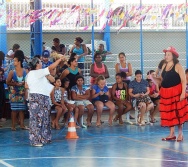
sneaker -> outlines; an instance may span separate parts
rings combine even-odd
[[[37,147],[42,147],[44,145],[41,143],[37,144],[33,144],[32,146]]]

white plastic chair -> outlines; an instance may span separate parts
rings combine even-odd
[[[135,122],[137,126],[138,124],[138,118],[139,112],[138,108],[136,104],[136,100],[135,98],[132,102],[133,107],[135,111]],[[148,110],[146,113],[146,124],[151,124],[152,126],[152,123],[150,123],[150,113]]]

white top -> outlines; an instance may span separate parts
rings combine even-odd
[[[41,95],[49,96],[50,98],[50,94],[52,91],[54,86],[51,84],[49,82],[45,76],[50,74],[48,67],[46,68],[37,70],[33,70],[28,73],[26,77],[26,81],[28,85],[29,89],[29,93],[31,94],[32,93],[43,94]]]
[[[51,54],[52,50],[50,47],[46,46],[44,46],[44,50],[48,50]]]
[[[9,61],[14,59],[12,58],[8,58],[10,57],[5,56],[5,59],[7,63],[7,65],[11,63],[11,61]],[[14,54],[13,50],[9,50],[7,54],[9,56],[13,55]]]
[[[13,55],[14,54],[13,50],[9,50],[7,54],[9,56]]]

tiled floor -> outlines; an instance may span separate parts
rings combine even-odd
[[[167,142],[161,141],[161,138],[169,134],[168,128],[164,128],[160,127],[159,122],[152,126],[148,125],[144,127],[133,125],[126,125],[120,126],[115,122],[113,127],[109,127],[106,122],[99,128],[95,127],[93,122],[93,127],[85,129],[86,128],[77,129],[77,133],[80,139],[76,140],[66,140],[65,137],[68,130],[64,128],[60,130],[52,130],[53,138],[52,143],[41,148],[31,147],[29,144],[28,135],[28,131],[18,129],[14,133],[10,129],[10,120],[8,120],[0,130],[0,167],[6,166],[9,167],[15,166],[16,167],[38,167],[42,166],[47,167],[62,167],[66,166],[77,167],[147,167],[188,167],[188,124],[185,124],[184,129],[184,141],[180,143],[175,141]],[[107,115],[104,113],[103,120],[107,119]],[[29,122],[26,119],[26,124]]]

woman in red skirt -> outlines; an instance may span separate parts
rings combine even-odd
[[[183,137],[182,126],[187,120],[188,122],[188,105],[187,101],[185,97],[186,81],[186,79],[183,67],[179,64],[179,60],[178,59],[179,55],[174,47],[169,47],[166,49],[162,51],[165,53],[165,59],[166,63],[163,65],[160,80],[161,84],[160,95],[160,105],[159,109],[161,114],[161,126],[170,128],[170,134],[166,137],[162,139],[163,141],[170,140],[176,140],[175,131],[175,126],[178,126],[178,134],[177,141],[179,142],[183,141]]]

